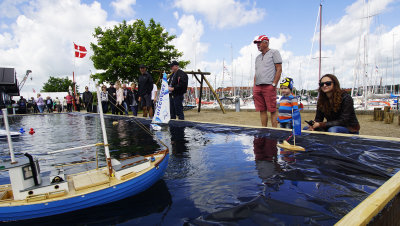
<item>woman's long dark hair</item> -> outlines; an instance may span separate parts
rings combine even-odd
[[[333,89],[331,98],[332,100],[332,104],[327,95],[322,90],[320,86],[318,90],[319,95],[318,99],[317,106],[325,115],[329,115],[335,112],[339,111],[342,100],[342,95],[344,91],[340,88],[340,84],[336,76],[332,74],[324,74],[326,75],[322,76],[319,82],[321,82],[322,78],[327,77],[329,77],[333,82]]]

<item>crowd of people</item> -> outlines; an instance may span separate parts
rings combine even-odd
[[[104,113],[111,111],[112,114],[129,115],[130,110],[134,116],[137,116],[140,109],[143,111],[143,117],[147,117],[152,118],[154,114],[158,88],[154,82],[153,78],[147,70],[146,65],[141,64],[139,68],[141,73],[138,79],[138,84],[131,82],[129,87],[125,84],[121,83],[121,81],[111,82],[109,87],[102,85],[101,88],[99,104],[101,104]],[[88,112],[96,111],[93,107],[93,94],[87,85],[81,96],[78,92],[74,97],[69,91],[62,101],[57,96],[54,100],[48,96],[44,99],[39,93],[36,99],[32,98],[27,101],[23,96],[12,106],[19,110],[16,111],[22,115],[29,112],[34,113],[71,112],[74,110],[79,112],[83,108]],[[184,120],[183,105],[183,96],[186,92],[188,84],[188,75],[180,69],[178,61],[173,61],[170,65],[172,74],[169,79],[168,83],[170,95],[170,104],[171,118],[175,120],[177,115],[180,120]]]
[[[12,101],[12,107],[16,108],[16,113],[22,114],[31,113],[48,113],[59,112],[57,113],[66,112],[72,112],[73,98],[75,102],[76,111],[80,111],[82,106],[86,106],[79,94],[76,95],[75,98],[69,93],[64,98],[62,102],[58,97],[52,98],[48,96],[44,99],[40,93],[38,93],[36,99],[32,97],[27,100],[21,95],[20,98],[17,102]]]
[[[261,34],[254,42],[261,53],[255,58],[255,69],[253,94],[255,109],[260,112],[261,125],[267,127],[269,117],[273,127],[289,128],[293,127],[292,113],[299,110],[297,99],[292,95],[293,85],[293,80],[287,76],[280,83],[279,90],[282,96],[277,103],[277,85],[280,80],[282,72],[282,59],[279,50],[269,48],[269,38]],[[358,134],[360,127],[355,113],[352,97],[340,88],[340,84],[336,76],[331,74],[325,74],[319,82],[317,109],[315,119],[309,126],[303,129],[321,131]],[[138,83],[132,82],[129,87],[119,81],[111,83],[109,87],[103,84],[100,95],[102,109],[106,113],[110,110],[112,114],[128,115],[130,110],[136,117],[140,108],[143,112],[143,117],[153,118],[157,88],[146,66],[142,64],[139,68],[140,72]],[[64,111],[71,112],[74,105],[77,112],[83,107],[89,112],[93,112],[93,95],[86,86],[81,98],[79,94],[72,96],[69,92],[62,102],[57,97],[54,101],[49,97],[43,98],[38,93],[36,101],[33,97],[28,101],[21,96],[20,100],[14,105],[19,108],[19,113],[26,113],[28,109],[32,109],[33,113],[46,111],[50,113],[54,111],[60,112]],[[188,84],[188,75],[180,69],[178,61],[172,61],[170,65],[172,74],[168,82],[170,97],[170,107],[171,119],[177,119],[184,120],[183,105],[183,97],[187,90]]]

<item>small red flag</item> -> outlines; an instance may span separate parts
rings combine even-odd
[[[74,42],[75,53],[75,57],[80,58],[82,58],[86,56],[87,52],[86,48],[83,46],[76,45]]]

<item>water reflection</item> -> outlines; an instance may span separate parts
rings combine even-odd
[[[171,144],[172,150],[171,150],[173,155],[179,157],[186,157],[188,156],[186,144],[189,142],[185,139],[185,131],[186,127],[178,126],[170,126],[169,129],[170,129],[171,139]]]
[[[277,157],[278,148],[277,147],[277,140],[274,140],[263,137],[255,137],[253,142],[254,146],[254,150],[256,167],[259,176],[262,180],[264,182],[269,178],[274,175],[281,171],[280,165],[278,164]]]

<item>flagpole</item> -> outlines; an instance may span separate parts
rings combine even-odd
[[[76,93],[76,85],[74,77],[75,63],[75,58],[80,57],[78,58],[82,58],[86,56],[87,52],[86,48],[83,46],[79,46],[74,43],[73,42],[74,46],[74,50],[75,49],[74,53],[75,53],[74,59],[73,76],[74,93],[73,104],[76,111],[75,99]]]
[[[73,102],[73,106],[76,112],[77,109],[75,101],[76,93],[76,86],[74,77],[75,63],[76,58],[75,53],[76,49],[75,51],[75,43],[73,43],[74,45],[74,61],[73,65],[74,63],[73,70],[73,93],[74,91],[72,100]]]

